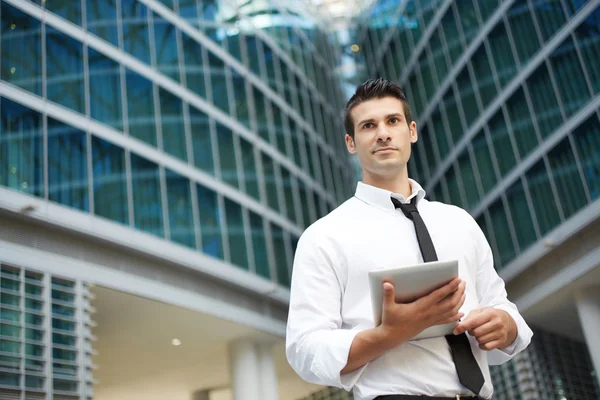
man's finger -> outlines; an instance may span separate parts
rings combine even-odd
[[[458,289],[461,282],[462,282],[459,278],[455,278],[447,284],[438,289],[434,291],[429,295],[427,297],[435,304],[441,301],[454,292]]]
[[[503,326],[501,322],[497,319],[491,319],[491,320],[481,325],[469,330],[469,333],[473,336],[478,338],[486,335],[493,332],[497,332],[501,330]]]
[[[491,318],[491,316],[479,309],[471,311],[465,319],[459,323],[459,325],[454,329],[453,334],[457,335],[476,328],[488,322]]]
[[[383,285],[383,305],[389,307],[395,304],[395,291],[393,285],[389,282],[384,282]]]
[[[489,342],[488,342],[482,345],[480,343],[479,348],[486,351],[488,351],[500,348],[499,346],[501,345],[501,341],[497,340]]]
[[[490,342],[497,341],[501,339],[500,335],[496,332],[494,331],[489,333],[482,336],[477,336],[476,339],[479,345],[483,345]]]

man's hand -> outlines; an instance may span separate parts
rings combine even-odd
[[[382,322],[379,328],[383,332],[383,336],[392,340],[392,345],[398,345],[416,335],[430,326],[444,324],[452,322],[458,322],[464,314],[458,312],[465,300],[465,282],[456,278],[447,284],[427,295],[407,304],[398,304],[395,300],[395,293],[393,285],[389,282],[383,283],[384,294],[382,316]]]
[[[513,343],[517,336],[517,328],[513,319],[506,311],[489,307],[473,310],[469,314],[464,320],[460,322],[453,332],[456,335],[460,334],[467,331],[477,340],[481,349],[488,351],[495,349],[504,349]]]

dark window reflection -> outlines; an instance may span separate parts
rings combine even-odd
[[[221,179],[225,182],[235,187],[239,187],[239,175],[237,171],[235,150],[234,147],[234,133],[227,127],[217,122],[217,135],[219,151],[220,163]]]
[[[201,185],[197,185],[198,206],[200,218],[200,228],[202,239],[202,251],[207,254],[219,258],[223,258],[221,223],[222,213],[218,203],[217,196],[215,192]]]
[[[47,61],[46,65],[47,83],[47,96],[48,100],[53,101],[80,113],[85,113],[84,89],[83,60],[83,47],[81,43],[58,31],[48,26],[46,28],[46,53]]]
[[[48,129],[48,195],[50,200],[85,211],[89,211],[87,151],[86,133],[48,117],[47,125]]]
[[[128,225],[129,221],[126,180],[125,154],[123,149],[94,136],[92,138],[92,161],[93,183],[94,207],[94,213],[99,216]]]
[[[225,199],[225,206],[228,237],[229,241],[230,259],[232,263],[245,269],[249,268],[248,254],[246,246],[246,242],[243,218],[242,213],[242,209],[240,205],[228,199]]]
[[[573,138],[577,148],[582,166],[584,178],[587,183],[592,200],[600,198],[600,122],[597,116],[593,115],[573,132]]]
[[[132,55],[147,64],[150,64],[149,36],[148,23],[147,17],[148,13],[147,7],[136,0],[121,0],[121,6],[123,26],[123,41],[124,51]]]
[[[41,61],[41,23],[36,19],[3,2],[0,5],[1,26],[0,41],[0,78],[5,81],[38,95],[42,94],[41,83],[42,74]]]
[[[129,130],[129,134],[153,146],[157,146],[153,83],[151,81],[131,71],[126,71],[127,102]]]
[[[111,126],[119,130],[123,130],[122,121],[122,112],[121,91],[120,68],[118,63],[89,48],[88,52],[90,96],[90,103],[91,117],[95,119]]]
[[[185,133],[183,117],[183,105],[181,99],[166,90],[159,88],[160,107],[161,113],[162,139],[164,152],[165,151],[183,160],[187,160]]]
[[[82,24],[81,0],[51,0],[47,1],[42,1],[42,3],[46,9],[74,23],[78,25]]]
[[[187,88],[204,98],[206,98],[206,91],[204,71],[204,64],[202,55],[203,51],[202,47],[195,40],[184,34],[182,34],[184,68],[186,79],[186,84]]]
[[[170,240],[192,248],[195,248],[195,237],[194,222],[191,203],[191,189],[189,180],[171,171],[166,171],[166,177],[167,195],[169,219]]]
[[[265,229],[264,230],[263,219],[259,215],[249,211],[250,216],[251,236],[254,255],[255,269],[257,274],[266,278],[270,278],[270,271],[267,253]]]
[[[537,240],[537,236],[535,230],[532,216],[529,208],[521,179],[519,179],[516,183],[512,185],[507,192],[507,199],[509,208],[510,208],[512,220],[515,225],[515,230],[521,253]]]
[[[542,235],[544,235],[561,222],[561,219],[552,189],[549,176],[544,162],[540,161],[526,173],[526,177],[540,229]]]
[[[287,239],[284,235],[283,229],[278,226],[271,224],[271,232],[275,257],[277,278],[277,282],[282,285],[288,287],[290,286],[290,265],[289,265],[286,253],[286,247],[285,243]]]
[[[87,26],[88,31],[100,37],[116,46],[118,45],[117,15],[116,8],[116,0],[95,0],[86,2]]]
[[[0,184],[16,190],[40,197],[44,197],[43,180],[42,115],[21,105],[3,98],[0,101],[0,116],[1,120],[0,131]]]
[[[178,48],[176,38],[176,30],[174,26],[155,14],[153,15],[154,25],[155,48],[156,56],[156,65],[159,71],[177,81],[180,80],[178,60]]]
[[[194,156],[194,164],[202,170],[214,176],[214,164],[212,146],[212,139],[209,118],[205,113],[192,106],[189,106],[189,111],[192,145]]]
[[[501,198],[489,208],[489,210],[492,228],[498,249],[494,256],[498,268],[504,265],[515,257],[516,251],[513,244],[507,217]]]
[[[139,229],[161,237],[164,237],[163,223],[162,202],[160,184],[159,167],[154,163],[132,153],[131,158],[132,188],[134,216],[134,226]]]
[[[242,159],[242,166],[246,191],[250,195],[259,201],[259,191],[258,176],[255,159],[254,148],[252,144],[244,139],[240,137],[240,143]]]

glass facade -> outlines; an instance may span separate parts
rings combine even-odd
[[[421,182],[432,199],[454,204],[469,210],[485,230],[494,249],[496,268],[502,269],[539,240],[574,214],[599,198],[600,170],[600,80],[596,67],[600,62],[600,9],[595,2],[578,2],[545,0],[528,2],[506,1],[433,1],[409,1],[401,8],[389,1],[378,1],[362,18],[357,38],[369,76],[382,76],[399,82],[406,92],[419,128],[420,137],[409,167],[411,176]]]
[[[0,121],[0,185],[25,193],[161,238],[215,258],[287,287],[296,240],[304,228],[334,208],[352,192],[352,174],[344,146],[342,120],[343,96],[333,73],[339,51],[331,44],[331,37],[315,23],[272,1],[253,2],[182,0],[160,1],[114,0],[38,1],[0,1]]]
[[[355,42],[361,47],[356,59],[365,65],[366,77],[383,77],[396,81],[405,89],[420,134],[409,164],[409,174],[424,186],[429,198],[463,207],[474,216],[490,242],[498,272],[516,263],[521,255],[579,212],[584,212],[600,200],[600,9],[595,1],[538,0],[532,1],[447,1],[439,0],[398,2],[378,0],[359,19]],[[600,398],[591,361],[569,369],[572,354],[588,354],[583,343],[558,344],[552,335],[540,331],[523,357],[532,359],[529,370],[535,377],[524,390],[520,381],[527,378],[517,360],[493,370],[497,399],[543,398],[547,399]]]
[[[90,292],[86,285],[79,282],[7,265],[0,265],[0,304],[1,308],[0,323],[0,397],[10,399],[41,399],[88,400],[92,398],[92,342],[91,329],[93,323],[90,319]]]

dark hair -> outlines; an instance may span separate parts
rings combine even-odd
[[[355,93],[350,99],[346,105],[344,113],[344,126],[347,134],[354,138],[354,123],[352,119],[351,112],[353,108],[362,103],[373,99],[377,99],[385,97],[394,97],[402,102],[407,123],[412,122],[412,118],[409,104],[402,88],[396,83],[383,78],[370,79],[358,86]]]

